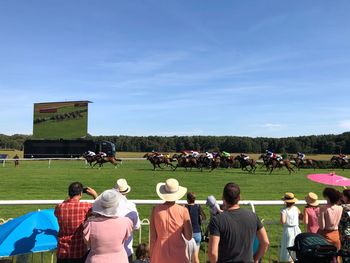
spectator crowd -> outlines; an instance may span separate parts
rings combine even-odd
[[[250,210],[242,209],[239,204],[241,194],[239,186],[234,183],[228,183],[224,186],[222,194],[223,205],[219,206],[214,196],[208,196],[206,204],[210,212],[210,218],[207,228],[201,227],[206,217],[201,206],[196,203],[196,196],[194,192],[189,192],[186,187],[181,186],[177,180],[171,178],[156,185],[156,194],[165,202],[152,208],[150,223],[150,244],[142,243],[138,245],[134,254],[133,247],[133,231],[140,229],[140,221],[136,205],[128,200],[127,196],[131,189],[126,180],[122,178],[115,183],[114,188],[103,191],[99,196],[95,190],[89,187],[84,188],[80,182],[72,182],[68,188],[68,199],[56,206],[55,212],[59,225],[57,257],[57,263],[79,263],[83,262],[100,263],[116,262],[123,263],[188,263],[199,263],[199,249],[202,241],[208,241],[208,256],[210,263],[247,262],[260,262],[269,246],[269,240],[265,228],[257,215]],[[301,232],[298,221],[303,220],[306,232],[321,234],[329,242],[339,249],[348,249],[350,245],[350,190],[346,189],[341,193],[333,188],[324,188],[323,195],[327,202],[325,206],[319,206],[318,196],[310,191],[305,198],[307,204],[302,213],[295,205],[297,200],[292,192],[285,193],[282,199],[285,204],[280,213],[280,221],[283,226],[283,232],[281,241],[280,262],[293,262],[286,248],[293,246],[295,237]],[[95,199],[93,204],[81,201],[83,193],[90,195]],[[188,203],[184,206],[175,202],[186,195]],[[350,262],[345,257],[342,262]]]

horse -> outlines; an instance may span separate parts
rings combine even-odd
[[[249,172],[250,174],[251,172],[255,173],[256,167],[256,161],[253,159],[247,159],[245,160],[242,156],[238,155],[233,159],[239,161],[240,165],[242,170],[245,170]],[[249,165],[251,168],[249,171],[247,168]]]
[[[317,160],[311,159],[307,159],[303,160],[299,158],[295,157],[292,157],[292,159],[293,159],[298,170],[301,170],[299,169],[305,166],[309,166],[313,167],[314,171],[316,168],[320,168],[319,162]]]
[[[335,168],[341,168],[343,170],[348,167],[349,162],[338,156],[332,156],[331,160],[330,161]]]
[[[164,169],[159,165],[161,164],[165,164],[163,165],[169,166],[174,170],[176,169],[172,163],[173,159],[165,156],[159,156],[155,153],[146,153],[143,157],[150,161],[150,162],[153,166],[153,170],[157,169],[155,168],[157,167],[161,169]]]
[[[117,167],[119,163],[118,163],[119,161],[121,165],[122,164],[122,160],[120,159],[118,159],[113,156],[108,156],[104,157],[97,155],[96,155],[97,157],[95,159],[95,163],[92,167],[92,168],[99,164],[99,168],[101,168],[102,167],[104,163],[108,163],[108,162],[114,165],[114,168],[118,168]]]
[[[90,166],[92,169],[93,167],[93,163],[96,162],[96,155],[92,156],[87,154],[89,153],[85,152],[82,156]]]
[[[191,172],[193,167],[199,168],[199,160],[196,158],[191,156],[187,156],[181,153],[182,154],[174,154],[172,157],[172,159],[176,159],[177,160],[177,164],[174,169],[175,170],[179,167],[184,167],[186,170],[187,171],[189,167]]]
[[[261,154],[259,158],[263,160],[263,167],[264,165],[267,167],[267,171],[271,171],[268,173],[271,174],[274,169],[277,168],[281,168],[284,166],[286,167],[290,175],[292,173],[290,172],[295,172],[289,159],[284,159],[286,160],[279,161],[276,159],[266,156],[266,154]]]

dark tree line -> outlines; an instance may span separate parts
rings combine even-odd
[[[98,140],[107,140],[116,144],[117,151],[146,152],[154,150],[164,152],[178,152],[182,150],[198,150],[202,152],[209,151],[218,151],[260,153],[268,149],[281,153],[295,153],[299,151],[310,154],[334,154],[342,152],[350,155],[350,131],[339,135],[327,135],[274,138],[256,137],[258,138],[231,136],[173,136],[169,137],[161,136],[88,136],[89,139]],[[0,134],[0,148],[23,149],[23,142],[27,139],[33,138],[27,135],[15,135],[9,136]]]

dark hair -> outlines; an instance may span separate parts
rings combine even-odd
[[[75,196],[80,195],[83,191],[83,185],[79,182],[74,182],[70,184],[68,190],[68,194],[71,198]]]
[[[139,259],[144,260],[149,258],[149,247],[146,243],[142,243],[137,246],[135,254],[136,254],[136,259]]]
[[[226,184],[223,191],[223,197],[226,202],[230,205],[234,205],[238,203],[240,196],[240,189],[238,185],[234,183],[231,182]]]
[[[194,203],[196,199],[195,193],[193,192],[188,192],[187,195],[187,199],[188,203]]]
[[[341,193],[337,190],[333,188],[327,187],[323,190],[323,196],[329,199],[329,200],[331,204],[335,204],[339,201],[341,197]]]
[[[350,202],[350,189],[347,189],[343,190],[343,196],[345,196]]]

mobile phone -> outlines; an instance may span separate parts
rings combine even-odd
[[[87,193],[87,189],[89,188],[85,187],[83,189],[83,193]]]

